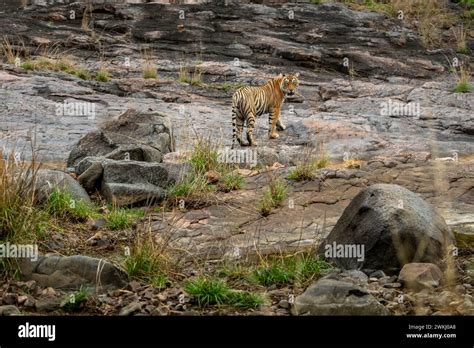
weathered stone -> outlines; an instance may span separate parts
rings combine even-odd
[[[125,272],[105,260],[79,255],[64,257],[56,255],[41,256],[36,262],[27,259],[19,259],[20,270],[24,278],[28,280],[35,280],[38,286],[68,289],[76,289],[85,285],[89,285],[100,289],[119,288],[125,286],[127,281],[127,276]]]
[[[93,192],[97,189],[100,189],[100,185],[102,178],[103,172],[103,168],[101,162],[94,162],[78,177],[78,181],[87,192]]]
[[[38,202],[45,202],[56,187],[70,194],[73,199],[80,200],[86,203],[91,203],[90,197],[81,185],[69,175],[63,172],[55,170],[39,169],[36,180],[36,198]]]
[[[322,279],[312,285],[301,295],[296,297],[293,309],[293,314],[298,315],[387,315],[390,313],[365,289],[352,283],[330,279]]]
[[[443,276],[442,271],[436,265],[429,263],[410,263],[404,265],[399,275],[399,281],[403,283],[405,287],[417,291],[426,288],[433,288],[438,287]]]
[[[350,203],[327,238],[321,245],[318,252],[324,255],[328,249],[334,249],[335,244],[341,248],[356,247],[364,247],[364,254],[361,262],[359,256],[349,254],[355,250],[346,250],[344,255],[334,254],[332,260],[342,268],[351,269],[363,268],[372,269],[379,269],[389,272],[397,272],[404,264],[414,262],[424,262],[441,264],[449,249],[455,242],[452,233],[442,217],[427,203],[416,194],[398,185],[376,184],[361,191]]]
[[[90,156],[104,156],[113,159],[125,159],[152,162],[160,162],[164,154],[172,150],[172,134],[170,120],[165,116],[155,112],[138,112],[134,110],[129,110],[119,116],[117,120],[109,122],[99,131],[90,133],[81,139],[71,152],[68,161],[68,167],[74,167],[84,158]]]
[[[16,306],[12,305],[2,305],[4,306],[0,306],[0,316],[6,316],[21,315],[21,313],[19,309]]]

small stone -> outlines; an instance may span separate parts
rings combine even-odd
[[[290,306],[289,302],[287,301],[289,300],[281,300],[278,304],[279,307],[282,308],[288,309]]]
[[[107,206],[103,206],[99,208],[99,213],[104,214],[109,214],[110,212]]]
[[[381,278],[386,277],[386,275],[382,270],[378,270],[370,274],[370,277],[373,278]]]
[[[163,302],[167,300],[167,296],[165,294],[159,293],[161,294],[157,294],[159,295],[157,296],[160,301]]]
[[[61,298],[57,297],[45,297],[47,298],[42,298],[36,301],[35,306],[36,310],[40,312],[51,312],[56,310],[60,308],[61,304]]]
[[[132,280],[132,281],[128,283],[127,289],[133,292],[136,292],[141,286],[142,285],[138,282],[134,280]]]
[[[383,285],[383,287],[393,289],[397,288],[401,288],[403,286],[400,283],[396,282],[394,283],[387,283]]]
[[[119,315],[122,316],[128,316],[141,309],[142,305],[144,305],[140,302],[133,302],[131,303],[120,310]]]
[[[101,217],[102,218],[95,219],[95,220],[91,222],[90,226],[91,230],[98,230],[106,226],[107,222],[107,221],[105,218]]]
[[[29,292],[34,292],[32,291],[36,290],[37,285],[35,280],[29,280],[24,283],[25,290]]]
[[[212,170],[209,171],[204,174],[204,175],[206,179],[210,184],[214,184],[218,182],[220,180],[221,176],[221,175],[219,172]]]
[[[414,310],[416,315],[425,316],[430,315],[431,313],[431,309],[429,307],[421,306],[416,306]]]
[[[377,282],[378,280],[378,278],[374,277],[370,277],[369,280],[369,282]]]
[[[425,288],[434,288],[439,286],[441,280],[443,275],[440,269],[435,264],[429,263],[410,263],[404,265],[399,275],[399,281],[407,288],[417,291],[421,290]]]
[[[23,305],[28,299],[28,296],[24,295],[20,295],[22,296],[18,296],[18,301],[17,301],[19,305]]]
[[[2,298],[3,303],[7,305],[10,305],[17,304],[18,300],[18,295],[13,293],[5,293]]]
[[[27,297],[28,297],[26,301],[24,302],[23,306],[27,308],[31,308],[35,307],[36,302],[34,298],[32,296],[28,295]]]
[[[46,296],[54,296],[56,295],[56,291],[52,287],[48,287],[44,289],[41,293],[41,295]]]
[[[474,307],[473,303],[469,300],[464,300],[456,309],[459,314],[462,315],[470,315],[470,316],[474,315]]]
[[[12,305],[3,305],[5,306],[0,306],[0,316],[5,316],[20,315],[21,313],[19,309],[16,306]]]

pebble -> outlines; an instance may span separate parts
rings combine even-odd
[[[281,300],[278,304],[279,307],[281,308],[288,309],[290,306],[289,302],[287,301],[289,300]]]

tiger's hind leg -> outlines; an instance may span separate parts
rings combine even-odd
[[[255,115],[254,113],[250,113],[247,117],[247,139],[249,143],[250,146],[256,146],[258,145],[254,138],[253,133],[255,122]]]
[[[248,146],[248,143],[244,140],[242,138],[242,134],[243,130],[244,122],[240,117],[238,117],[237,113],[233,108],[232,119],[233,131],[233,135],[232,150],[235,146],[236,140],[238,141],[241,146]]]
[[[286,126],[282,123],[281,118],[278,118],[277,122],[276,123],[276,129],[279,131],[284,131],[286,128]]]
[[[237,119],[236,130],[236,136],[238,141],[241,146],[249,146],[249,145],[242,137],[243,130],[244,124],[244,122],[241,118]]]

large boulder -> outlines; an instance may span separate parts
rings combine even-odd
[[[319,248],[318,253],[331,259],[340,267],[345,269],[383,270],[389,273],[397,273],[403,265],[413,262],[423,262],[441,265],[443,259],[455,243],[453,235],[443,219],[434,208],[416,194],[398,185],[382,184],[375,184],[361,191],[346,208],[333,229]]]
[[[111,263],[105,260],[81,255],[77,255],[65,257],[58,255],[47,255],[39,257],[36,261],[28,259],[19,259],[19,266],[22,277],[26,280],[35,280],[38,285],[42,287],[49,287],[65,289],[77,289],[84,285],[98,288],[111,289],[124,287],[127,283],[128,277],[125,272]]]
[[[56,170],[41,169],[37,172],[35,185],[36,199],[39,203],[45,202],[56,187],[70,194],[73,199],[82,201],[89,204],[91,203],[90,197],[80,183],[66,173]]]
[[[389,311],[370,294],[366,288],[367,282],[367,278],[361,271],[360,274],[344,272],[340,274],[331,274],[321,279],[312,285],[301,295],[296,297],[292,310],[293,314],[298,315],[390,315]]]
[[[74,167],[83,159],[88,156],[104,156],[107,158],[119,160],[124,159],[151,162],[161,162],[164,154],[172,151],[173,145],[171,125],[170,121],[167,116],[161,114],[156,112],[138,112],[134,110],[129,110],[116,119],[105,124],[99,131],[89,133],[82,138],[75,146],[70,153],[67,163],[68,167]]]
[[[189,165],[185,164],[161,163],[152,163],[129,160],[117,160],[107,159],[103,157],[85,157],[75,168],[75,172],[79,175],[78,179],[88,191],[98,190],[103,194],[107,201],[115,204],[119,206],[153,202],[162,200],[165,196],[167,188],[171,185],[183,179],[187,174],[189,170]]]

